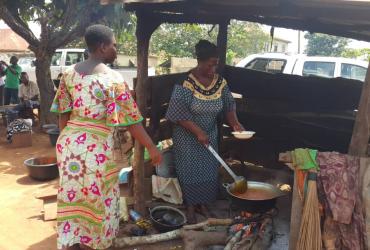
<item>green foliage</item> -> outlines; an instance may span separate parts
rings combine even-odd
[[[341,56],[349,42],[349,39],[317,33],[308,33],[304,35],[308,42],[306,50],[306,54],[309,56]]]
[[[251,54],[259,53],[263,51],[264,46],[266,42],[269,42],[269,35],[262,30],[260,25],[255,23],[245,22],[233,20],[229,26],[228,33],[228,48],[227,55],[230,57],[227,57],[229,60],[236,57],[243,58]]]
[[[343,57],[355,59],[360,58],[364,58],[362,59],[370,61],[370,48],[365,48],[361,49],[347,49],[343,51],[342,55]]]
[[[72,3],[74,13],[84,13],[85,8],[91,8],[91,1],[81,0],[77,0],[73,1],[69,0],[4,0],[4,4],[18,21],[22,20],[25,25],[30,21],[39,22],[43,18],[47,18],[47,27],[50,31],[55,32],[62,30],[71,30],[76,27],[80,20],[84,18],[89,18],[92,20],[101,20],[105,14],[110,11],[113,7],[109,6],[101,6],[97,0],[92,9],[90,17],[80,17],[77,15],[66,16],[72,12],[66,12]]]
[[[127,13],[128,12],[123,12],[123,14],[121,17],[121,22],[117,23],[113,27],[118,46],[118,51],[123,54],[132,56],[136,55],[136,37],[135,33],[136,29],[136,19],[137,19],[136,15]],[[108,19],[108,23],[110,27],[110,22]]]
[[[162,24],[153,34],[150,46],[150,50],[152,54],[158,54],[164,51],[168,58],[172,56],[177,57],[195,57],[195,50],[194,48],[197,42],[201,39],[206,39],[212,42],[216,42],[217,28],[212,29],[212,26],[208,25],[184,24]]]
[[[195,44],[201,39],[206,39],[216,43],[217,40],[218,26],[193,24],[162,24],[152,35],[150,46],[150,53],[159,56],[163,60],[167,60],[171,57],[195,57]],[[269,36],[263,32],[260,25],[252,23],[237,21],[232,21],[229,26],[228,33],[227,63],[231,64],[233,59],[237,57],[241,58],[250,54],[262,52],[265,43],[269,41]],[[127,21],[120,27],[114,28],[119,47],[119,51],[127,55],[136,55],[136,38],[135,34],[136,24],[136,17],[133,13],[127,16]]]

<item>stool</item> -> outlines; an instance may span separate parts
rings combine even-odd
[[[20,132],[13,134],[12,139],[11,147],[15,148],[28,147],[32,146],[32,132],[30,131],[23,131],[25,132]]]

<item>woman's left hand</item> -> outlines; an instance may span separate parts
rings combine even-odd
[[[236,132],[240,132],[245,131],[245,129],[239,122],[231,127],[234,129],[232,130]]]

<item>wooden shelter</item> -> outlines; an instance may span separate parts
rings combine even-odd
[[[248,0],[127,0],[101,0],[101,4],[116,3],[124,3],[126,11],[135,11],[137,18],[137,57],[138,73],[136,89],[137,99],[140,110],[146,116],[148,80],[148,53],[150,37],[157,27],[163,23],[186,23],[219,24],[219,30],[217,44],[221,51],[220,70],[224,68],[225,64],[227,37],[227,29],[230,19],[235,19],[256,22],[273,26],[324,33],[366,41],[370,41],[370,1],[360,0],[269,0],[262,1]],[[353,155],[363,156],[367,154],[370,130],[370,69],[368,69],[366,79],[363,87],[349,151]],[[134,178],[135,184],[134,189],[136,208],[140,211],[144,211],[145,204],[142,185],[144,177],[143,148],[137,143],[135,149]]]
[[[23,38],[16,34],[13,30],[9,29],[0,29],[0,53],[23,53],[28,51],[28,47],[29,45]]]

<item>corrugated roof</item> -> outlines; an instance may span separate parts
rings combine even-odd
[[[29,45],[25,40],[10,29],[0,29],[0,51],[3,52],[23,52],[28,50]]]
[[[255,22],[280,27],[317,32],[363,40],[370,41],[370,1],[358,0],[120,0],[101,0],[102,3],[115,3],[119,2],[124,3],[127,10],[136,11],[144,11],[163,21],[172,22],[216,23],[230,19],[235,19]]]

